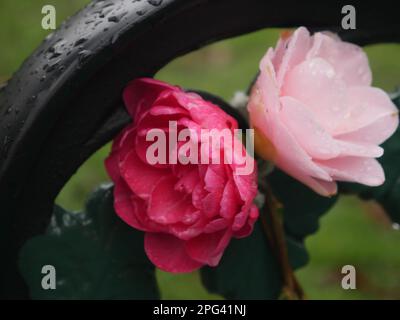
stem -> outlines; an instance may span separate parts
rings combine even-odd
[[[297,280],[290,264],[287,249],[283,227],[277,212],[278,204],[271,193],[269,188],[265,188],[265,199],[264,212],[261,217],[262,226],[274,253],[277,258],[282,270],[283,286],[283,296],[290,300],[305,299],[305,294]]]

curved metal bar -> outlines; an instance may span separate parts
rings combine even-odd
[[[0,90],[0,199],[2,204],[0,233],[3,258],[0,273],[0,296],[16,298],[27,297],[27,290],[17,271],[18,251],[22,244],[31,237],[44,231],[50,220],[54,198],[71,176],[88,157],[109,140],[130,120],[122,108],[121,93],[127,82],[139,76],[152,76],[161,68],[176,57],[218,40],[246,33],[267,27],[291,27],[301,25],[318,29],[339,30],[341,18],[341,2],[328,2],[272,1],[262,0],[100,0],[94,1],[63,24],[61,28],[48,37],[26,61],[5,87]],[[357,9],[357,16],[367,18],[358,22],[359,29],[344,34],[354,41],[363,44],[378,42],[399,41],[400,33],[395,12],[389,8],[379,13],[372,7],[360,4]]]

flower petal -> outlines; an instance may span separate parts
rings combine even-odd
[[[363,142],[369,144],[375,144],[379,145],[388,139],[396,130],[399,124],[399,118],[397,114],[393,114],[382,117],[373,123],[367,126],[352,132],[342,134],[336,136],[337,138],[345,141],[354,142]]]
[[[225,249],[229,243],[233,233],[229,230],[223,230],[218,232],[207,234],[203,234],[186,242],[186,248],[187,252],[191,258],[201,263],[210,265],[211,266],[216,266],[219,262]]]
[[[328,181],[332,180],[328,173],[319,167],[298,143],[294,136],[284,125],[282,121],[276,121],[275,126],[276,134],[274,138],[274,144],[278,150],[278,154],[276,162],[277,165],[282,168],[290,168],[290,172],[297,172],[295,176],[309,176],[323,180]]]
[[[173,224],[182,221],[185,216],[191,212],[196,211],[191,202],[190,196],[175,190],[174,187],[177,181],[175,177],[169,176],[165,176],[158,181],[153,189],[149,199],[148,210],[148,215],[152,220],[162,224]]]
[[[370,125],[384,117],[388,122],[387,124],[392,128],[396,121],[391,120],[390,116],[396,118],[398,114],[398,110],[389,97],[383,90],[372,87],[363,87],[359,86],[357,87],[350,87],[348,90],[348,99],[347,103],[350,107],[347,113],[345,113],[344,121],[338,126],[334,132],[335,135],[340,135],[356,131]]]
[[[382,184],[385,180],[385,176],[382,167],[377,160],[369,158],[349,157],[344,157],[331,160],[318,161],[319,163],[324,169],[328,171],[335,180],[344,181],[356,182],[370,186],[378,186]]]
[[[157,80],[149,78],[140,78],[134,80],[127,85],[124,90],[123,95],[124,102],[130,116],[135,119],[137,114],[143,113],[146,110],[151,107],[151,106],[163,90],[168,90],[177,91],[178,88]]]
[[[194,260],[186,253],[185,242],[171,235],[163,233],[146,233],[144,240],[145,252],[152,263],[162,270],[169,272],[176,273],[191,272],[201,267],[203,263]]]
[[[328,132],[333,133],[336,127],[343,122],[348,111],[346,96],[347,92],[345,82],[336,76],[335,69],[326,61],[320,58],[314,58],[305,61],[298,65],[289,72],[284,83],[281,94],[283,96],[290,96],[301,102],[310,109],[314,115],[317,122]]]
[[[293,98],[288,96],[280,98],[282,105],[281,118],[282,120],[293,135],[298,143],[312,158],[323,159],[328,159],[336,157],[340,154],[340,147],[327,131],[317,123],[309,109],[300,102]]]
[[[347,85],[352,86],[361,85],[366,86],[370,86],[372,82],[372,76],[368,61],[368,58],[362,48],[354,44],[342,41],[337,37],[324,33],[317,32],[313,37],[313,42],[312,47],[307,55],[307,59],[318,57],[322,58],[330,63],[333,67],[338,77],[339,77],[345,81]]]
[[[284,81],[286,75],[293,67],[302,62],[305,58],[307,53],[310,48],[311,44],[311,39],[310,35],[308,31],[305,27],[298,27],[294,32],[287,42],[287,47],[285,53],[282,58],[281,63],[277,69],[277,81],[280,88]]]
[[[149,165],[142,162],[137,155],[135,150],[131,150],[124,160],[120,166],[121,170],[121,174],[133,192],[140,197],[144,199],[148,198],[157,182],[167,174],[169,174],[167,170],[157,168]]]

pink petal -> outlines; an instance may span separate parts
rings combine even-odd
[[[192,193],[195,187],[199,181],[199,174],[197,169],[190,166],[191,170],[186,173],[187,174],[181,176],[178,181],[174,187],[174,189],[183,192],[183,191],[187,193]],[[184,165],[180,165],[181,167]]]
[[[206,129],[223,129],[227,128],[233,129],[238,128],[237,121],[232,117],[227,114],[216,105],[208,101],[203,100],[201,97],[195,98],[198,95],[191,96],[184,92],[176,92],[175,95],[179,102],[182,107],[189,111],[191,119],[203,128]]]
[[[330,174],[335,180],[344,181],[356,182],[370,186],[378,186],[382,184],[385,180],[384,172],[381,166],[377,160],[369,158],[348,157],[339,158],[330,160],[319,161],[320,165],[327,170]]]
[[[328,181],[312,177],[303,173],[296,167],[287,163],[280,165],[280,168],[285,172],[291,176],[309,187],[317,193],[323,196],[331,196],[337,194],[337,186],[336,182],[332,180]]]
[[[336,76],[334,68],[326,61],[320,58],[314,58],[305,61],[298,65],[288,73],[282,91],[282,96],[290,96],[306,105],[314,115],[317,122],[328,132],[332,133],[337,126],[344,121],[345,115],[348,111],[346,102],[346,94],[347,94],[345,82]]]
[[[227,219],[231,219],[238,211],[239,213],[239,207],[243,202],[239,197],[236,190],[235,185],[232,180],[233,179],[230,179],[225,186],[221,200],[220,207],[221,207],[220,212],[220,216]]]
[[[201,235],[186,242],[186,248],[187,252],[191,258],[201,263],[210,265],[211,266],[217,266],[222,256],[223,252],[229,243],[229,242],[233,233],[229,230],[214,233]]]
[[[191,205],[190,197],[182,193],[175,190],[174,187],[176,183],[176,178],[169,176],[165,176],[157,182],[153,189],[149,200],[148,215],[152,220],[162,224],[170,224],[182,221],[183,217],[191,212],[196,211],[192,204]]]
[[[224,169],[222,165],[216,165],[210,164],[207,168],[206,173],[204,179],[205,184],[205,188],[208,192],[215,193],[215,192],[220,193],[222,192],[225,185],[225,176]]]
[[[280,110],[279,95],[279,88],[276,76],[276,72],[272,64],[271,60],[273,53],[272,47],[267,52],[267,53],[262,59],[260,63],[260,72],[255,89],[257,95],[257,90],[259,90],[261,104],[256,103],[252,106],[251,104],[249,107],[251,112],[255,112],[254,120],[257,127],[257,114],[264,114],[268,119],[270,115],[274,115]],[[261,119],[265,119],[262,116]],[[261,130],[262,126],[259,127]],[[255,110],[251,110],[254,108]]]
[[[345,157],[349,156],[356,157],[370,157],[374,158],[381,157],[383,154],[384,150],[380,147],[373,144],[368,143],[356,142],[352,142],[343,140],[339,141],[338,139],[338,144],[341,150],[340,151],[340,157]]]
[[[144,199],[148,198],[157,182],[167,174],[168,174],[168,171],[151,166],[144,163],[139,159],[134,149],[125,157],[125,159],[120,165],[121,170],[121,174],[133,192],[140,197]]]
[[[389,138],[396,130],[399,124],[399,119],[398,115],[388,115],[381,118],[369,125],[355,131],[335,136],[340,139],[357,143],[358,142],[363,142],[369,144],[375,144],[379,145]]]
[[[214,220],[213,220],[207,224],[204,228],[204,232],[207,233],[214,233],[223,229],[225,229],[228,227],[229,223],[226,219],[222,218],[218,218]]]
[[[279,96],[279,90],[276,78],[274,67],[271,61],[274,55],[272,48],[270,48],[267,53],[260,62],[260,74],[255,85],[253,87],[247,107],[252,127],[259,130],[267,137],[271,138],[274,134],[273,127],[274,118],[279,110],[280,109]]]
[[[166,105],[156,105],[150,109],[150,113],[152,116],[156,116],[175,115],[188,115],[189,113],[184,108],[178,107],[173,107]]]
[[[370,87],[350,87],[348,90],[348,99],[347,103],[350,107],[347,113],[345,113],[344,121],[336,128],[335,135],[353,132],[373,124],[373,123],[382,118],[386,118],[388,122],[387,124],[393,129],[393,125],[397,122],[389,117],[397,118],[398,112],[396,107],[385,92],[381,89]]]
[[[114,182],[118,181],[119,180],[121,176],[119,168],[119,156],[118,152],[112,151],[109,156],[105,159],[105,164],[106,170],[108,174]]]
[[[301,28],[296,29],[293,34],[290,38],[287,44],[287,47],[283,56],[281,63],[277,72],[277,80],[279,87],[281,87],[288,71],[301,62],[305,59],[307,53],[310,48],[311,44],[311,38],[309,33],[307,29],[303,27],[299,27]]]
[[[282,114],[282,120],[288,128],[291,131],[298,142],[311,157],[315,159],[330,159],[339,156],[351,156],[374,157],[380,157],[383,153],[383,149],[374,145],[362,143],[352,143],[347,141],[343,141],[335,139],[318,124],[309,110],[298,101],[290,97],[282,97],[281,102],[283,106],[281,114]]]
[[[323,180],[328,181],[332,180],[328,173],[319,167],[298,143],[293,134],[285,127],[283,122],[277,120],[275,123],[275,131],[274,144],[278,152],[278,157],[275,163],[280,167],[290,169],[291,172],[297,176],[311,176]]]
[[[203,203],[202,201],[205,196],[207,196],[208,192],[204,189],[204,185],[203,181],[200,181],[195,187],[192,193],[192,202],[195,208],[200,209],[198,210],[203,210]]]
[[[220,210],[220,203],[222,195],[222,193],[218,193],[216,192],[214,193],[209,193],[201,200],[202,204],[202,210],[205,215],[209,218],[215,217],[215,216],[219,214]]]
[[[172,86],[160,81],[154,79],[146,78],[140,78],[134,80],[127,85],[124,90],[123,95],[124,102],[127,109],[131,117],[135,119],[137,114],[141,113],[148,109],[154,102],[161,92],[165,90],[170,90],[174,91],[178,90],[177,87]]]
[[[177,223],[169,226],[169,230],[173,235],[182,240],[189,240],[203,233],[205,224],[206,224],[205,219],[201,219],[201,214],[198,210],[196,213],[199,213],[198,218],[199,218],[194,224],[190,225],[188,225],[184,223]]]
[[[124,222],[133,227],[139,230],[146,231],[154,230],[146,223],[140,220],[139,216],[147,211],[143,200],[139,198],[136,198],[125,184],[125,182],[121,180],[121,181],[115,184],[114,191],[114,206],[115,210],[118,215]]]
[[[173,236],[163,233],[146,233],[144,241],[145,251],[151,262],[159,268],[165,271],[174,273],[191,272],[201,267],[203,263],[193,260],[186,252],[185,245],[185,241],[180,240]]]
[[[257,206],[253,204],[250,209],[250,211],[247,222],[246,223],[242,228],[234,232],[234,237],[237,238],[241,238],[249,236],[252,232],[253,230],[254,224],[258,218],[259,214],[259,212]]]
[[[120,146],[115,148],[116,152],[118,152],[119,156],[119,162],[121,163],[125,158],[135,147],[135,142],[137,133],[135,127],[131,124],[120,134],[119,145]]]
[[[232,230],[236,232],[242,228],[246,223],[248,219],[249,214],[249,210],[248,208],[244,208],[243,210],[234,217],[234,220],[232,226]]]
[[[370,86],[372,82],[372,76],[368,61],[368,58],[362,48],[356,45],[342,41],[336,37],[321,33],[316,33],[313,37],[313,42],[312,47],[307,56],[307,59],[318,57],[322,58],[330,63],[333,67],[338,77],[339,77],[345,81],[347,85],[353,86],[357,85]]]
[[[291,97],[285,96],[280,99],[282,106],[281,118],[285,125],[290,131],[304,150],[313,158],[322,159],[329,159],[338,156],[340,152],[340,147],[327,131],[317,123],[312,113],[302,103]]]

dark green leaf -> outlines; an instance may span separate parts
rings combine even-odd
[[[289,261],[293,269],[296,270],[304,266],[308,263],[309,259],[309,256],[307,251],[304,245],[303,241],[299,241],[288,235],[286,235],[286,240],[289,259]]]
[[[37,299],[155,299],[159,297],[158,289],[156,283],[154,268],[145,255],[143,249],[143,234],[128,226],[118,218],[113,209],[112,186],[102,186],[90,197],[85,213],[70,213],[56,206],[51,225],[47,234],[33,238],[22,248],[20,255],[20,269],[29,287],[32,298]],[[55,290],[43,290],[41,284],[43,275],[41,271],[44,265],[53,265],[56,270],[57,286]]]
[[[305,237],[318,231],[320,217],[330,209],[337,202],[337,196],[328,198],[319,195],[306,186],[276,168],[268,178],[268,184],[272,189],[274,195],[283,206],[283,216],[285,229],[287,234],[297,240],[303,241]]]

